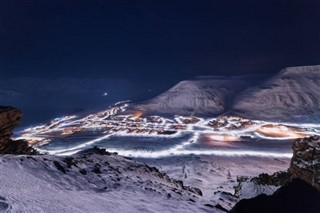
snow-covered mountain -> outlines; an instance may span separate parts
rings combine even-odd
[[[152,99],[144,102],[133,107],[136,110],[140,110],[148,114],[168,114],[191,115],[217,115],[226,111],[232,101],[232,99],[238,92],[243,90],[251,85],[258,80],[257,76],[236,76],[232,77],[228,76],[211,76],[207,77],[200,77],[190,80],[182,81],[167,91]]]
[[[219,77],[204,77],[186,81],[182,81],[167,91],[152,99],[135,105],[132,109],[142,111],[148,114],[169,114],[209,116],[215,116],[224,114],[235,115],[251,119],[294,122],[320,122],[320,66],[313,66],[291,67],[281,70],[278,74],[270,78],[253,76]]]
[[[292,67],[286,68],[276,75],[260,85],[256,86],[245,91],[235,98],[234,104],[232,105],[231,114],[239,115],[246,118],[266,120],[309,122],[316,122],[320,120],[320,66],[306,66],[302,67]]]

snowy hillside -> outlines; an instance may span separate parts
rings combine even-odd
[[[206,205],[210,201],[206,201],[202,198],[200,190],[184,186],[181,181],[177,181],[160,172],[156,169],[120,156],[104,152],[100,150],[96,150],[76,155],[72,157],[61,157],[44,155],[40,156],[21,156],[5,155],[0,157],[0,180],[0,212],[28,212],[32,213],[41,212],[139,212],[211,212],[221,212]]]
[[[212,116],[224,114],[230,114],[252,119],[277,121],[302,122],[316,122],[320,120],[320,65],[318,66],[288,67],[282,70],[276,75],[268,79],[264,76],[220,77],[204,77],[186,81],[182,81],[167,91],[150,100],[134,106],[133,109],[142,111],[148,114],[171,114],[187,115]]]
[[[236,99],[232,107],[231,114],[239,115],[244,117],[253,119],[290,121],[307,122],[316,122],[320,120],[320,66],[306,66],[302,67],[292,67],[283,69],[281,72],[264,83],[249,89],[241,93]]]
[[[183,81],[179,83],[167,91],[152,99],[143,103],[139,104],[134,107],[135,110],[140,110],[149,114],[168,114],[191,115],[215,115],[223,113],[228,107],[234,96],[240,91],[248,87],[257,80],[257,76],[249,76],[221,77],[217,76],[217,77],[210,76],[208,77],[200,77],[193,80]]]

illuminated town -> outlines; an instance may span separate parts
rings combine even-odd
[[[209,143],[222,142],[229,143],[250,140],[290,140],[312,135],[320,135],[319,131],[320,125],[312,124],[304,124],[300,125],[287,123],[276,123],[244,119],[239,117],[226,116],[222,116],[215,118],[201,118],[193,116],[188,117],[184,116],[176,116],[171,119],[158,116],[148,116],[144,117],[142,110],[132,114],[125,114],[129,103],[119,103],[103,111],[83,117],[71,116],[66,116],[61,118],[57,118],[46,124],[33,127],[23,130],[18,138],[26,140],[41,151],[47,151],[52,154],[71,154],[76,152],[87,146],[92,145],[103,140],[108,140],[110,136],[127,137],[173,138],[177,138],[184,134],[191,134],[190,139],[174,148],[170,151],[182,151],[185,147],[198,142],[199,137],[205,137]],[[57,151],[43,150],[42,146],[46,144],[53,143],[58,139],[67,143],[78,136],[91,134],[91,138],[80,145],[66,149]],[[199,153],[196,151],[188,150],[181,153]],[[205,150],[200,153],[207,154]],[[207,153],[212,155],[212,151]],[[112,151],[120,151],[116,149]]]

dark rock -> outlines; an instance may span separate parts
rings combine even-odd
[[[0,143],[3,143],[9,141],[11,136],[13,133],[13,129],[17,127],[22,117],[22,112],[19,110],[15,108],[11,107],[0,106]]]
[[[175,182],[177,185],[178,186],[182,188],[183,188],[183,185],[184,187],[183,181],[180,180],[176,180]]]
[[[23,140],[13,140],[9,139],[9,140],[0,143],[0,154],[24,154],[31,155],[38,154],[38,152],[30,146],[29,146],[28,142],[27,142]]]
[[[80,169],[79,172],[83,175],[87,175],[87,171],[84,169]]]
[[[228,212],[228,210],[224,208],[224,207],[219,204],[218,204],[214,206],[216,207],[215,208],[225,212]]]
[[[101,171],[99,167],[97,166],[95,166],[92,171],[93,172],[97,174],[101,174]]]
[[[107,149],[100,148],[96,146],[93,147],[85,150],[84,150],[78,153],[84,156],[82,157],[86,157],[86,155],[88,155],[89,153],[89,155],[93,154],[104,155],[110,156],[111,155],[116,155],[116,153],[111,153],[107,151],[105,150]]]
[[[13,140],[10,138],[13,133],[14,127],[15,129],[18,125],[22,117],[22,112],[16,108],[0,106],[0,154],[38,154],[36,150],[29,146],[28,142],[21,140]]]
[[[299,178],[305,181],[316,188],[320,191],[320,140],[319,136],[314,136],[310,137],[296,140],[293,146],[293,155],[290,166],[289,171],[291,174],[292,178]]]
[[[263,194],[251,199],[244,199],[237,203],[234,207],[229,213],[271,213],[286,213],[284,212],[297,213],[307,212],[310,213],[320,213],[320,192],[312,186],[302,180],[298,179],[295,179],[278,189],[273,195],[269,196]]]
[[[292,156],[290,167],[287,172],[278,172],[272,175],[262,174],[250,180],[263,185],[270,185],[281,186],[272,196],[260,195],[254,198],[248,200],[244,199],[237,203],[231,212],[236,213],[247,212],[245,213],[258,212],[262,213],[267,212],[282,212],[299,213],[297,212],[319,213],[320,211],[320,140],[319,136],[313,136],[296,140],[293,145],[293,158]]]
[[[203,205],[211,208],[213,208],[215,207],[211,204],[205,204]]]
[[[36,162],[38,161],[34,158],[30,156],[27,156],[27,159],[30,159]]]
[[[202,191],[198,188],[193,187],[193,188],[190,189],[194,192],[194,193],[198,195],[203,196],[203,195]]]
[[[62,160],[67,164],[67,168],[71,168],[71,166],[79,167],[76,165],[75,159],[74,161],[74,157],[67,157]]]
[[[7,203],[5,202],[1,202],[0,200],[0,212],[6,212],[6,209],[7,211],[10,207],[11,206]]]
[[[196,201],[190,198],[189,201],[194,202]]]
[[[257,177],[252,178],[251,181],[253,181],[257,183],[257,184],[264,185],[269,185],[280,186],[284,185],[290,181],[291,175],[289,172],[281,171],[279,172],[277,172],[271,175],[264,173],[261,174]]]
[[[57,161],[53,161],[55,167],[60,171],[65,174],[66,174],[66,169]]]

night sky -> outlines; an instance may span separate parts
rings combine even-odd
[[[1,78],[30,77],[53,78],[65,77],[96,78],[129,78],[141,81],[164,81],[168,79],[184,79],[200,75],[236,75],[252,73],[272,74],[287,66],[320,64],[320,0],[272,0],[236,1],[194,0],[166,1],[146,0],[148,1],[118,0],[111,1],[105,0],[0,0],[0,68]]]

